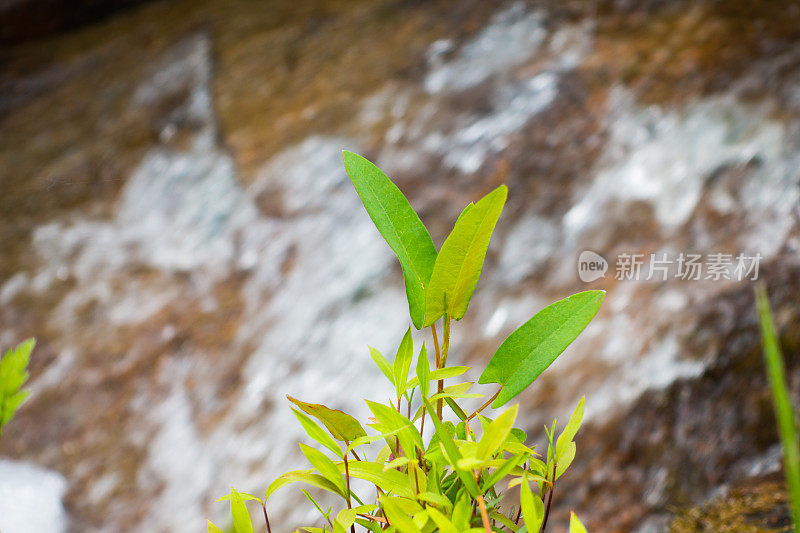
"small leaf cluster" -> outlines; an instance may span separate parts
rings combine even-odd
[[[27,369],[31,352],[35,344],[34,339],[28,339],[17,346],[6,351],[0,360],[0,436],[4,426],[12,419],[16,412],[29,395],[29,391],[21,389],[29,377]]]
[[[372,415],[366,424],[339,410],[289,397],[294,415],[305,432],[320,448],[299,444],[310,468],[286,472],[269,484],[263,498],[233,490],[220,500],[229,501],[233,528],[238,533],[250,533],[254,529],[245,502],[252,499],[260,504],[268,532],[270,527],[267,502],[275,492],[291,484],[302,483],[301,492],[319,514],[319,522],[301,529],[311,533],[342,533],[360,531],[398,533],[427,533],[498,532],[533,533],[546,530],[556,484],[576,456],[575,438],[583,417],[585,399],[581,399],[565,427],[557,434],[556,422],[545,428],[546,445],[541,451],[529,444],[526,433],[517,426],[519,406],[515,404],[490,417],[483,414],[487,408],[501,409],[532,383],[582,331],[598,311],[605,294],[601,291],[580,292],[546,307],[507,336],[479,377],[479,383],[499,385],[492,397],[468,415],[463,400],[483,396],[471,391],[473,382],[463,381],[445,386],[445,382],[463,376],[469,367],[447,365],[452,323],[464,317],[480,276],[489,242],[506,200],[508,188],[501,186],[464,208],[438,252],[428,231],[402,192],[378,167],[359,155],[344,151],[344,165],[369,216],[398,259],[403,273],[411,325],[416,329],[430,328],[430,339],[416,349],[410,326],[391,359],[369,346],[370,357],[392,387],[388,402],[365,401]],[[337,509],[322,506],[307,488],[332,494],[340,503]],[[570,533],[586,532],[578,519],[571,514]],[[369,492],[353,490],[353,479],[368,481]],[[209,532],[221,531],[208,521]]]

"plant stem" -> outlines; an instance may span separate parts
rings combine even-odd
[[[358,514],[360,517],[374,521],[381,523],[386,524],[387,522],[384,518],[367,514]]]
[[[262,507],[265,520],[267,528],[267,533],[271,533],[271,528],[267,512],[265,503],[262,503]]]
[[[475,411],[466,418],[465,422],[469,421],[486,408],[490,406],[491,403],[495,400],[502,390],[502,385],[499,390],[488,400]]]
[[[486,533],[492,533],[492,530],[487,511],[484,500],[482,495],[478,495],[476,499],[477,499],[478,505],[480,509],[483,525]]]
[[[431,325],[431,329],[433,340],[435,351],[435,357],[436,369],[440,368],[440,349],[438,339],[438,335],[437,335],[435,323]]]
[[[443,338],[440,361],[436,368],[444,368],[446,365],[450,341],[450,315],[445,314],[443,319],[444,327]],[[441,420],[443,413],[443,400],[439,399],[437,403],[437,415]],[[437,393],[443,393],[443,379],[438,380]]]
[[[346,453],[344,459],[345,472],[347,493],[347,505],[348,509],[351,509],[351,501],[350,486],[349,465]],[[351,533],[355,533],[355,526],[351,524]],[[349,446],[349,443],[346,444]]]
[[[540,532],[544,533],[548,520],[552,502],[555,485],[557,468],[557,460],[554,454],[553,459],[553,478],[548,496],[548,501],[546,507],[543,521],[542,526]]]

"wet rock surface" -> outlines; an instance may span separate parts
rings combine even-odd
[[[738,483],[727,495],[716,498],[704,506],[700,506],[683,511],[678,516],[670,525],[670,532],[698,532],[709,531],[758,533],[776,531],[791,531],[792,527],[785,488],[781,479],[777,476],[749,478]]]
[[[576,278],[576,256],[588,248],[611,260],[617,253],[760,253],[797,391],[798,260],[800,13],[793,2],[548,2],[540,3],[303,1],[288,3],[160,1],[129,10],[80,30],[2,49],[0,80],[0,344],[36,335],[31,399],[0,441],[0,455],[58,471],[67,480],[64,528],[74,531],[201,530],[204,518],[223,511],[210,503],[231,485],[258,494],[275,474],[301,462],[293,444],[300,435],[283,397],[287,393],[365,414],[360,397],[380,398],[383,390],[365,346],[391,351],[407,325],[399,268],[362,210],[341,167],[340,150],[353,149],[373,158],[399,182],[440,244],[462,206],[504,181],[511,189],[470,314],[454,329],[453,357],[480,368],[506,335],[548,302],[589,286],[608,290],[605,306],[591,327],[521,400],[531,429],[567,412],[586,393],[589,424],[579,441],[578,456],[560,491],[559,514],[573,507],[597,531],[665,530],[674,511],[701,505],[738,481],[777,469],[779,454],[755,327],[751,282],[670,279],[633,282],[606,277],[587,286]],[[274,512],[287,525],[310,519],[279,493]]]

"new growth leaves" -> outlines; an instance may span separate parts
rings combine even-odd
[[[508,196],[504,185],[464,208],[438,253],[427,230],[401,191],[379,168],[359,155],[344,151],[345,168],[371,219],[399,260],[403,274],[411,322],[417,328],[430,326],[434,336],[430,358],[424,342],[416,355],[410,326],[405,332],[392,359],[369,347],[370,357],[394,388],[386,403],[366,401],[372,416],[364,426],[348,413],[288,397],[297,408],[292,411],[309,438],[320,446],[299,445],[311,468],[283,473],[267,487],[262,504],[266,518],[266,500],[281,488],[297,481],[345,500],[346,508],[324,510],[309,492],[302,491],[320,513],[322,521],[302,530],[314,533],[355,533],[357,527],[371,532],[407,533],[458,532],[483,533],[500,530],[537,532],[546,526],[554,485],[576,456],[575,436],[584,415],[583,399],[557,439],[556,424],[546,429],[547,447],[543,457],[526,444],[526,432],[514,427],[519,408],[516,404],[491,419],[481,414],[485,408],[503,406],[533,382],[581,332],[597,312],[605,294],[601,291],[586,291],[549,305],[508,336],[480,376],[480,383],[497,383],[500,390],[472,414],[460,400],[483,395],[470,391],[471,381],[462,381],[445,387],[443,382],[467,372],[467,366],[447,366],[451,321],[463,319],[480,277],[490,241]],[[233,491],[229,498],[236,529],[246,530],[244,502],[255,497]],[[501,507],[504,489],[521,486],[519,512],[509,513]],[[458,420],[457,424],[443,418],[440,410],[446,403]],[[432,325],[444,316],[442,344]],[[585,531],[573,515],[570,532]],[[364,482],[373,486],[365,493]]]
[[[28,391],[22,389],[29,376],[27,369],[31,352],[35,344],[34,339],[28,339],[14,348],[8,350],[0,360],[0,436],[2,433],[2,429],[12,418],[28,396]]]

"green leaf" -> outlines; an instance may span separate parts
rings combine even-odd
[[[464,382],[444,388],[442,392],[433,395],[430,399],[431,401],[435,401],[441,398],[473,398],[482,397],[482,395],[478,393],[466,393],[472,386],[474,382]]]
[[[793,520],[796,527],[800,522],[800,450],[798,446],[798,431],[795,411],[793,407],[785,376],[784,362],[779,343],[776,329],[772,317],[768,296],[765,288],[761,286],[756,289],[756,300],[766,368],[772,393],[778,431],[781,440],[784,458],[784,468]]]
[[[455,401],[452,397],[448,396],[444,396],[443,398],[447,404],[453,411],[456,415],[462,422],[466,420],[468,415],[461,408]]]
[[[429,381],[435,381],[456,377],[465,373],[470,368],[466,366],[451,366],[438,369],[431,370],[429,374]],[[415,377],[410,380],[406,386],[406,390],[412,388],[419,386],[419,381],[418,377]]]
[[[405,454],[411,458],[415,458],[414,452],[415,448],[423,449],[423,443],[422,438],[417,429],[406,417],[394,409],[382,404],[370,401],[366,401],[369,408],[383,427],[390,432],[396,432],[397,438]]]
[[[340,446],[320,427],[309,417],[303,413],[295,409],[291,409],[303,427],[307,435],[314,440],[327,448],[340,457],[343,455]]]
[[[281,488],[295,481],[295,480],[285,477],[284,478],[285,474],[275,479],[268,487],[265,493],[264,500],[266,502],[272,494]]]
[[[391,470],[383,471],[382,465],[367,461],[349,461],[348,466],[349,476],[368,481],[386,492],[395,494],[399,496],[410,497],[414,497],[414,491],[409,483],[409,478],[405,475],[396,470]],[[339,465],[340,471],[344,472],[344,465]]]
[[[409,327],[402,339],[395,356],[393,368],[397,396],[399,399],[405,390],[405,384],[406,384],[411,363],[413,359],[413,340],[411,334],[411,328]]]
[[[344,530],[348,529],[355,521],[357,513],[356,509],[342,509],[338,514],[335,520]]]
[[[275,489],[290,483],[297,482],[302,482],[332,493],[342,497],[342,494],[337,485],[321,475],[315,474],[310,470],[297,470],[284,473],[277,479],[288,481]],[[278,482],[276,479],[270,487]],[[268,489],[268,496],[271,494]]]
[[[515,455],[508,459],[489,476],[484,482],[481,487],[481,491],[485,492],[495,485],[526,459],[528,455],[527,453],[521,453]]]
[[[423,533],[413,521],[399,506],[392,498],[382,497],[381,500],[381,505],[390,523],[401,533]]]
[[[207,520],[206,523],[207,529],[207,533],[224,533],[222,529],[221,529],[209,520]]]
[[[360,437],[349,444],[346,450],[346,454],[347,453],[356,448],[379,440],[384,439],[389,436],[395,435],[407,428],[404,426],[391,431],[386,432],[381,434],[368,436]]]
[[[430,377],[431,371],[426,348],[424,341],[418,356],[416,371],[416,376],[419,385],[421,396],[428,397],[430,390]]]
[[[459,533],[454,524],[443,514],[434,508],[430,507],[427,510],[430,517],[438,528],[440,533]]]
[[[300,447],[302,452],[308,460],[317,470],[324,477],[336,486],[341,496],[346,498],[347,490],[345,481],[336,465],[326,456],[321,452],[315,449],[300,443]]]
[[[577,517],[574,512],[570,512],[570,520],[569,533],[587,533],[586,529]]]
[[[305,490],[301,488],[300,490],[304,495],[312,504],[322,516],[323,518],[327,518],[329,516],[322,509],[321,507],[311,495]]]
[[[582,397],[579,402],[563,432],[561,434],[557,440],[556,449],[556,456],[560,462],[561,461],[561,457],[566,447],[574,438],[581,424],[583,418],[585,403],[585,397]]]
[[[438,320],[442,315],[447,314],[456,320],[460,320],[466,312],[470,300],[479,279],[490,238],[504,205],[507,195],[507,187],[502,185],[480,200],[472,207],[465,210],[456,222],[452,231],[445,241],[436,259],[426,293],[425,316],[424,326],[429,326]]]
[[[557,480],[567,469],[571,464],[575,457],[576,453],[576,445],[574,441],[570,441],[565,445],[561,454],[557,456],[555,476]]]
[[[488,460],[499,451],[501,447],[508,437],[518,412],[518,405],[515,404],[500,415],[485,428],[483,435],[478,445],[476,457],[481,460]]]
[[[462,457],[452,437],[436,414],[431,402],[423,397],[422,401],[424,402],[434,424],[436,433],[447,454],[454,463]],[[479,490],[476,482],[471,473],[455,468],[457,474],[473,498],[479,494]]]
[[[352,441],[361,436],[366,436],[366,433],[360,423],[353,417],[339,410],[332,409],[320,404],[316,404],[304,402],[287,395],[287,398],[305,412],[321,421],[330,432],[335,439],[347,442]]]
[[[389,362],[380,352],[380,351],[372,347],[368,347],[373,361],[379,369],[387,378],[394,386],[395,382],[395,378],[392,366]]]
[[[2,434],[2,427],[8,423],[28,396],[28,392],[20,389],[27,380],[29,375],[27,369],[30,358],[30,354],[35,344],[34,339],[28,339],[17,346],[7,351],[0,361],[0,434]]]
[[[399,188],[375,165],[363,157],[348,151],[343,151],[343,159],[346,170],[365,208],[376,227],[398,258],[403,272],[410,316],[415,327],[420,330],[425,314],[425,292],[432,273],[437,254],[435,246],[428,231]]]
[[[527,479],[524,479],[521,484],[520,499],[520,503],[523,517],[528,531],[538,532],[544,517],[544,504],[542,500],[539,496],[532,493]]]
[[[258,501],[259,503],[263,503],[261,499],[255,496],[247,493],[237,492],[243,501]],[[226,501],[230,501],[232,496],[233,495],[229,494],[223,496],[216,500],[218,502]]]
[[[236,533],[253,533],[253,527],[249,513],[242,497],[235,489],[231,488],[230,508],[234,527]]]
[[[525,389],[547,368],[552,364],[555,360],[589,323],[599,309],[604,297],[604,291],[592,290],[578,293],[547,306],[511,334],[500,346],[479,379],[479,384],[498,383],[503,388],[491,407],[499,408]]]
[[[489,517],[493,519],[499,521],[502,525],[508,529],[513,532],[517,532],[521,527],[516,524],[510,520],[511,519],[500,512],[493,512]]]

